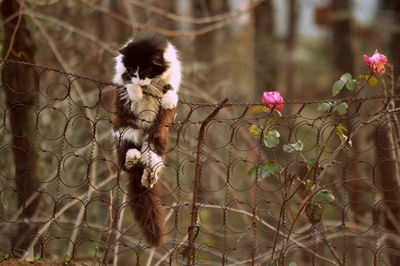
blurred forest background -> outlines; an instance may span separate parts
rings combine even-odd
[[[38,64],[45,67],[3,63],[0,100],[0,256],[5,259],[13,256],[31,260],[48,258],[70,263],[129,265],[179,265],[195,262],[199,265],[279,265],[286,265],[293,261],[300,265],[400,265],[400,219],[398,114],[399,99],[366,99],[377,95],[398,95],[400,80],[400,0],[49,0],[2,0],[1,4],[2,24],[0,39],[3,58]],[[181,102],[171,132],[166,178],[162,180],[163,190],[162,200],[167,207],[168,240],[165,246],[157,250],[146,247],[126,205],[126,181],[116,165],[111,133],[112,93],[113,60],[119,47],[139,32],[153,32],[166,36],[180,50],[184,77],[180,92]],[[333,117],[317,112],[317,99],[331,99],[333,82],[347,71],[355,76],[368,72],[362,55],[371,56],[376,49],[387,56],[389,77],[377,87],[369,86],[360,94],[365,100],[348,104],[349,116]],[[263,91],[279,90],[288,103],[282,111],[283,117],[273,118],[281,135],[280,149],[266,149],[261,140],[250,135],[248,129],[253,123],[262,126],[265,117],[259,114],[248,115],[249,103],[260,103]],[[331,188],[337,202],[313,221],[305,215],[302,207],[311,197],[298,181],[324,164],[331,166],[320,185],[340,184]],[[203,182],[195,199],[203,205],[196,210],[199,234],[188,243],[188,230],[195,228],[191,221],[196,164],[196,151],[202,122],[226,96],[236,104],[221,110],[208,126],[204,139],[201,164]],[[367,121],[372,121],[372,125],[354,134],[353,146],[346,150],[337,139],[330,138],[339,123],[343,123],[350,130]],[[266,178],[252,177],[248,170],[272,158],[285,169]],[[282,152],[281,145],[303,140],[303,154]],[[340,97],[354,96],[348,91],[342,91]],[[358,177],[364,181],[345,183]],[[316,157],[312,169],[306,167]]]
[[[109,81],[113,74],[113,59],[118,48],[130,38],[140,32],[155,32],[165,35],[176,45],[182,56],[185,77],[181,98],[200,99],[209,101],[229,96],[232,100],[249,101],[259,100],[262,91],[279,89],[287,99],[305,99],[328,96],[331,84],[340,72],[358,73],[365,67],[360,59],[363,54],[370,55],[377,48],[391,59],[392,64],[399,61],[398,42],[398,0],[300,0],[284,1],[208,0],[190,1],[186,0],[152,1],[129,0],[113,1],[80,1],[32,0],[25,3],[24,12],[36,47],[35,62]]]

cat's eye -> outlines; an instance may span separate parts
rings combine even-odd
[[[162,60],[160,58],[156,58],[152,60],[152,63],[155,65],[162,66],[163,64]]]

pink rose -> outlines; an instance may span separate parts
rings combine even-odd
[[[283,106],[284,101],[282,97],[281,96],[279,91],[273,91],[269,92],[264,92],[263,94],[262,101],[263,103],[267,103],[266,105],[268,108],[281,109]]]
[[[383,75],[381,74],[385,73],[385,69],[384,65],[387,63],[387,59],[386,56],[379,53],[378,50],[376,50],[371,58],[366,55],[364,55],[364,61],[366,62],[369,71],[378,75]]]

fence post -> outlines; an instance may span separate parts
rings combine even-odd
[[[204,141],[204,137],[207,125],[214,119],[217,114],[227,103],[229,99],[225,98],[222,102],[217,105],[212,113],[202,122],[199,133],[199,137],[197,147],[194,184],[192,203],[191,224],[188,229],[188,238],[187,261],[187,265],[193,265],[195,260],[195,247],[194,242],[196,238],[199,231],[199,227],[197,224],[198,208],[197,204],[198,192],[200,184],[201,172],[201,158],[202,146]]]

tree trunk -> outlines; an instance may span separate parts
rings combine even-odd
[[[255,83],[255,87],[258,95],[262,95],[262,92],[273,89],[276,86],[278,70],[277,72],[276,43],[274,15],[274,9],[272,1],[265,1],[255,8],[254,13],[254,43]]]
[[[195,36],[194,45],[196,60],[202,63],[207,62],[209,63],[213,58],[212,47],[213,49],[213,43],[215,40],[214,31],[208,32],[210,33]],[[198,18],[210,16],[212,13],[212,0],[193,0],[192,7],[192,12],[193,16]]]
[[[334,17],[332,17],[333,37],[333,52],[334,76],[336,80],[344,73],[355,74],[353,35],[353,20],[351,14],[351,10],[352,0],[333,0]],[[362,201],[363,189],[366,183],[360,182],[352,182],[348,184],[350,188],[349,193],[349,199],[351,207],[355,214],[354,217],[356,223],[359,217],[365,212],[361,208],[362,204],[351,204]],[[360,155],[359,151],[362,144],[362,138],[360,133],[358,137],[352,139],[352,159],[358,161]],[[351,168],[351,174],[352,178],[361,178],[363,170],[360,164],[355,163]],[[344,123],[346,127],[350,130],[354,121],[350,117],[344,121],[336,121],[339,123]],[[343,97],[354,96],[347,90],[345,89],[341,92]],[[354,112],[355,105],[354,104],[349,107],[348,113]],[[343,158],[340,158],[343,162],[349,158]]]
[[[207,33],[195,36],[194,43],[194,51],[191,52],[194,56],[193,60],[200,66],[199,71],[193,71],[197,74],[193,76],[193,82],[198,86],[208,92],[212,91],[215,84],[220,78],[214,67],[218,54],[218,46],[225,45],[229,42],[225,37],[219,38],[227,29],[223,29],[215,30]],[[228,4],[228,0],[192,0],[192,12],[193,16],[199,18],[206,17],[226,12],[229,10]],[[225,39],[224,45],[220,43],[219,39]],[[196,27],[205,27],[205,24],[195,25]]]
[[[351,0],[333,0],[333,6],[335,14],[333,20],[333,61],[335,69],[338,72],[335,74],[342,74],[348,72],[353,74],[355,69],[354,64],[354,52],[352,34],[353,29],[351,13]]]
[[[13,147],[16,189],[18,193],[18,207],[23,207],[24,210],[19,218],[19,228],[13,243],[12,251],[13,255],[18,257],[22,256],[29,244],[36,230],[36,226],[31,223],[28,224],[25,218],[31,218],[36,214],[39,198],[36,198],[30,205],[26,205],[26,201],[34,192],[38,191],[39,185],[39,162],[37,154],[35,152],[36,117],[33,111],[38,98],[38,82],[37,75],[32,67],[9,63],[3,64],[2,78],[3,86],[5,93],[11,128],[11,133],[13,136]],[[3,58],[25,61],[33,63],[35,49],[35,45],[21,12],[21,15],[12,19],[4,24],[4,29]],[[20,10],[19,1],[13,0],[9,0],[1,2],[1,14],[3,21]]]
[[[391,34],[390,46],[391,50],[391,60],[394,67],[394,77],[395,84],[394,82],[395,87],[394,89],[397,94],[400,92],[400,51],[399,47],[400,39],[400,31],[399,27],[400,23],[400,2],[395,3],[395,1],[393,1],[394,19],[394,26],[396,30],[393,30]],[[396,107],[400,107],[400,103],[397,99]]]
[[[398,224],[400,220],[400,211],[398,203],[400,201],[399,164],[399,137],[400,119],[399,114],[395,113],[388,119],[389,127],[387,131],[381,133],[376,146],[376,161],[383,162],[386,160],[390,163],[383,163],[379,164],[379,181],[383,191],[382,195],[386,202],[387,203],[381,205],[386,205],[386,211],[382,222],[387,229],[393,232],[397,232],[398,228],[396,226],[386,213],[391,212],[393,220],[394,219]],[[394,67],[392,72],[393,76],[392,86],[390,91],[385,91],[385,95],[395,95],[399,93],[400,83],[400,50],[398,44],[400,41],[400,30],[394,30],[391,34],[390,46],[391,48],[391,60]],[[400,3],[392,0],[390,8],[394,11],[394,25],[400,25]],[[394,254],[389,256],[391,265],[400,265],[400,258]],[[392,109],[400,107],[400,103],[398,99],[394,99],[389,108]],[[397,242],[389,238],[387,246],[395,248],[397,247]],[[384,148],[381,146],[388,147],[393,147],[393,149]]]
[[[294,50],[296,42],[297,35],[298,15],[298,4],[297,0],[288,0],[289,8],[288,12],[289,22],[288,33],[286,41],[286,46],[288,58],[287,59],[287,95],[293,98],[296,98],[294,88],[295,73]]]
[[[392,158],[396,155],[391,149],[382,147],[397,147],[399,146],[394,144],[395,137],[397,132],[393,132],[393,128],[389,128],[391,129],[384,132],[376,132],[379,133],[378,143],[376,143],[376,153],[375,160],[378,165],[377,169],[378,171],[378,181],[382,190],[382,194],[385,201],[379,204],[379,212],[384,215],[379,215],[380,219],[387,231],[392,232],[396,234],[398,231],[397,225],[400,221],[400,211],[399,207],[400,197],[400,190],[396,178],[397,178],[398,170],[397,164],[399,158]],[[400,265],[400,257],[396,254],[389,255],[390,265]],[[387,241],[388,247],[396,249],[398,245],[397,241],[389,238]],[[392,216],[392,220],[390,217],[389,212]]]

